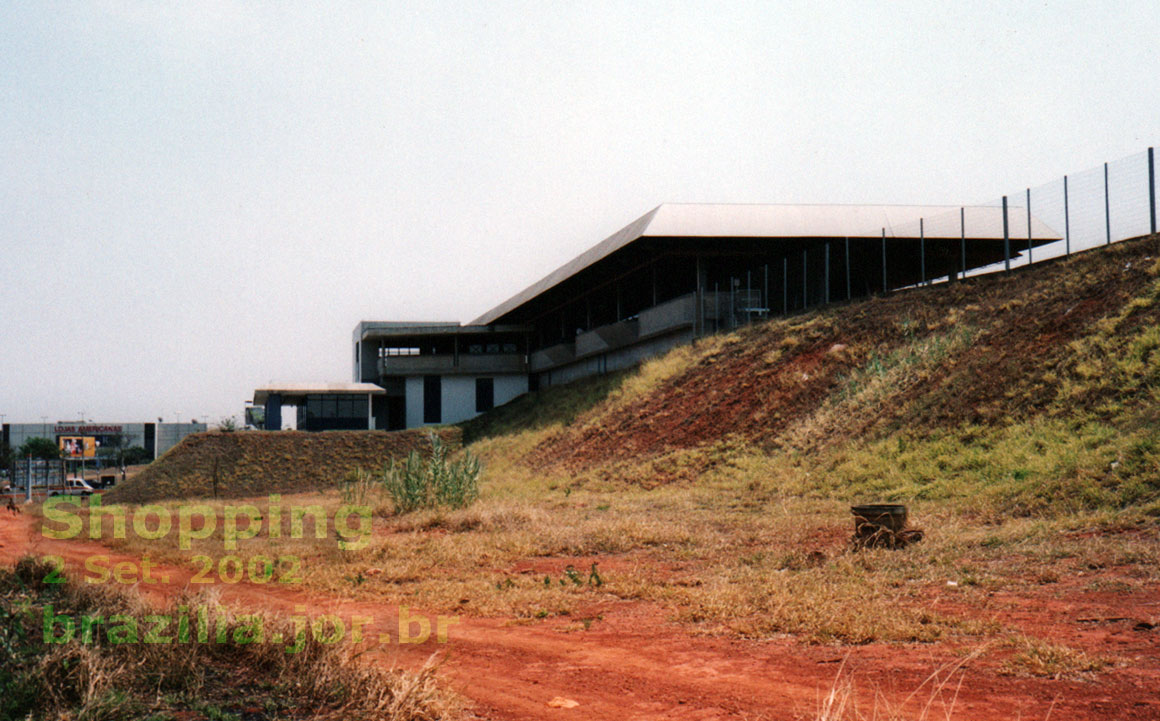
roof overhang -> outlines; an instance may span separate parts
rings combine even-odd
[[[253,401],[255,405],[265,405],[270,395],[279,394],[283,403],[290,405],[300,405],[307,396],[328,394],[345,395],[381,395],[386,393],[385,389],[373,383],[292,383],[266,386],[255,390]]]
[[[884,232],[888,239],[959,239],[964,233],[967,241],[1003,239],[1004,235],[1002,208],[993,206],[801,205],[665,204],[655,208],[543,278],[472,321],[471,326],[491,324],[571,277],[643,238],[703,240],[707,246],[726,240],[767,240],[772,243],[798,243],[804,240],[843,238],[880,238]],[[1007,238],[1028,244],[1028,224],[1025,210],[1012,206],[1008,211]],[[1059,240],[1062,236],[1033,216],[1030,221],[1031,244],[1036,246]]]

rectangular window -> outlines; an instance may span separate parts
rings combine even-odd
[[[368,415],[369,407],[367,398],[362,396],[357,396],[352,399],[352,418],[357,419],[364,422]]]
[[[424,400],[423,423],[441,423],[441,376],[434,375],[424,376],[424,383],[423,392]]]
[[[477,378],[475,382],[476,384],[476,412],[483,412],[491,410],[494,406],[494,379],[489,377],[487,378]]]
[[[311,395],[306,397],[305,410],[305,416],[309,419],[316,419],[322,417],[322,402],[320,397],[315,395]]]

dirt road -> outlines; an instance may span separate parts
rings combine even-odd
[[[449,642],[400,645],[397,638],[374,647],[363,657],[388,666],[417,667],[436,651],[444,657],[442,673],[447,683],[470,700],[475,717],[491,719],[767,719],[813,719],[840,668],[854,676],[862,712],[884,716],[906,703],[907,717],[918,717],[931,695],[924,683],[933,670],[958,662],[962,650],[939,645],[806,646],[790,638],[750,641],[694,634],[667,621],[664,611],[643,602],[608,600],[591,610],[603,617],[585,630],[566,620],[545,620],[518,626],[506,620],[464,617],[449,629]],[[1003,676],[986,656],[967,665],[953,705],[953,719],[1160,719],[1160,631],[1086,620],[1107,610],[1063,604],[1047,609],[1000,599],[990,613],[1006,622],[1031,624],[1042,635],[1061,636],[1082,632],[1122,659],[1136,659],[1088,680],[1052,680]],[[282,612],[371,617],[367,637],[397,630],[399,608],[305,593],[288,586],[240,583],[215,585],[225,603]],[[107,565],[140,559],[124,556],[94,542],[43,538],[35,517],[0,516],[0,562],[11,563],[24,554],[57,555],[78,575],[93,555],[109,556]],[[156,566],[154,577],[167,577],[168,583],[138,584],[138,589],[157,600],[186,589],[192,570],[171,566]],[[1156,596],[1118,600],[1124,617],[1160,613]],[[558,697],[577,701],[575,708],[556,708],[548,704]],[[944,719],[943,704],[936,700],[928,718]],[[958,683],[957,675],[942,698],[950,703]]]

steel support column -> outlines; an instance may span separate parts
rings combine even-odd
[[[1008,220],[1008,200],[1007,196],[1002,196],[1002,215],[1003,225],[1004,247],[1004,257],[1005,271],[1010,272],[1010,244]]]

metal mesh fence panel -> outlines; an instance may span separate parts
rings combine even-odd
[[[1108,204],[1110,224],[1110,234],[1112,242],[1145,235],[1150,232],[1150,215],[1149,208],[1147,152],[1142,152],[1108,164]]]
[[[1104,197],[1104,173],[1102,167],[1096,167],[1068,177],[1068,206],[1071,248],[1073,252],[1089,249],[1107,243]]]
[[[945,237],[947,228],[957,223],[966,239],[955,270],[973,265],[966,275],[973,276],[1011,269],[1116,242],[1149,234],[1152,229],[1153,178],[1149,174],[1149,153],[1145,151],[1028,189],[1014,190],[1006,196],[1006,227],[1004,231],[1003,196],[924,220],[930,238]],[[901,236],[915,232],[915,228],[894,228],[887,237]],[[952,279],[952,275],[932,279],[936,282]]]

